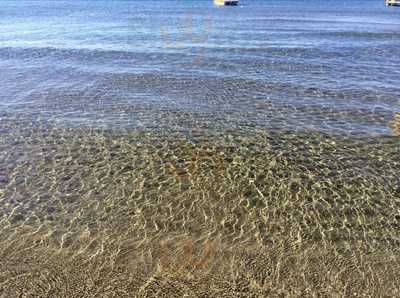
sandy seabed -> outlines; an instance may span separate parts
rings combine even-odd
[[[353,137],[335,136],[314,132],[269,132],[265,130],[255,130],[245,136],[230,132],[181,134],[176,132],[116,131],[85,129],[34,128],[13,126],[2,128],[0,139],[0,297],[391,297],[400,296],[400,179],[400,141],[398,137]]]

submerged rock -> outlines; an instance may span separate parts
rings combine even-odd
[[[0,184],[5,184],[9,182],[9,181],[8,177],[4,175],[0,175]]]

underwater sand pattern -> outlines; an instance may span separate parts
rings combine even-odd
[[[212,1],[118,1],[20,1],[0,1],[0,298],[29,297],[302,297],[400,297],[400,180],[400,117],[400,99],[399,10],[386,8],[383,1],[283,1],[250,0],[235,8],[215,8]]]
[[[66,129],[44,126],[33,129],[4,125],[0,141],[0,228],[0,297],[206,297],[291,297],[318,296],[357,297],[398,296],[400,260],[399,244],[400,206],[400,147],[398,137],[378,137],[352,138],[307,132],[298,133],[257,130],[247,136],[225,133],[186,135],[181,133],[130,130],[110,131],[90,129]]]
[[[398,136],[400,136],[400,113],[396,113],[394,117],[394,119],[391,125],[393,133],[393,135]]]

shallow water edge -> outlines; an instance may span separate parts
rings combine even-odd
[[[107,292],[110,297],[140,295],[150,297],[160,290],[177,289],[179,293],[196,296],[206,289],[198,284],[203,282],[212,289],[208,294],[216,296],[226,287],[231,291],[243,286],[244,295],[299,295],[312,291],[324,295],[356,289],[362,293],[372,293],[381,289],[398,293],[399,244],[400,152],[399,137],[365,137],[353,138],[313,132],[276,132],[256,130],[246,136],[233,134],[228,131],[204,134],[126,130],[67,129],[44,127],[35,129],[13,126],[3,132],[0,139],[0,187],[1,215],[0,253],[2,258],[0,286],[1,295],[57,293],[64,296],[77,283],[94,282],[85,288],[89,292],[114,286],[119,290]],[[42,285],[54,282],[47,292]]]

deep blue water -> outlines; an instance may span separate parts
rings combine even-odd
[[[232,129],[238,132],[251,128],[318,130],[344,134],[390,134],[389,124],[396,112],[400,111],[400,8],[385,7],[383,1],[357,0],[297,1],[242,0],[240,7],[215,7],[211,1],[138,1],[0,1],[0,120],[3,124],[28,122],[33,124],[47,121],[60,126],[84,126],[119,129],[129,127],[139,128],[189,130],[194,128],[211,129]]]

